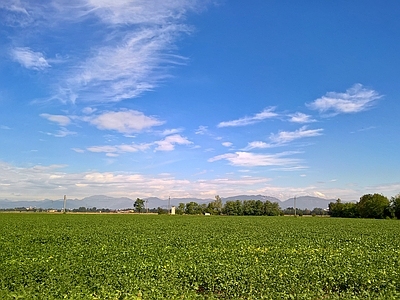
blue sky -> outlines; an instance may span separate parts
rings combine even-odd
[[[70,198],[80,198],[96,194],[145,198],[151,196],[212,198],[217,194],[223,197],[245,194],[260,194],[285,199],[295,196],[311,195],[330,199],[355,200],[367,193],[381,193],[389,197],[400,193],[400,160],[398,155],[400,116],[400,22],[398,1],[291,1],[113,0],[61,0],[39,1],[12,0],[0,3],[0,140],[0,199],[21,200],[60,199],[65,193]]]

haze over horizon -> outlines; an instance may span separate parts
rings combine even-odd
[[[382,3],[371,1],[302,2],[270,1],[186,0],[120,0],[111,2],[91,0],[51,0],[44,4],[26,0],[12,0],[0,4],[0,61],[0,199],[25,200],[60,199],[64,194],[78,199],[98,194],[114,197],[207,198],[260,194],[284,200],[296,196],[310,195],[327,199],[357,200],[365,193],[380,193],[390,198],[400,192],[400,161],[396,150],[400,142],[400,90],[400,35],[399,1],[390,0]]]

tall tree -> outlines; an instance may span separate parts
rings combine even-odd
[[[279,216],[281,213],[281,209],[278,203],[276,202],[272,202],[268,200],[266,200],[264,204],[264,214],[268,216]]]
[[[362,196],[357,204],[357,208],[359,213],[361,217],[366,218],[375,218],[380,219],[390,215],[389,211],[390,205],[388,198],[380,194],[367,194]]]
[[[399,194],[394,197],[392,197],[391,201],[391,205],[394,215],[397,219],[400,219],[400,194]]]
[[[344,204],[341,201],[341,199],[337,199],[336,202],[330,202],[328,208],[329,206],[329,213],[331,217],[343,217],[343,208]]]
[[[202,207],[196,202],[192,202],[186,203],[185,214],[192,214],[190,215],[201,214],[202,212]]]
[[[255,209],[256,201],[254,200],[244,200],[242,203],[242,207],[243,215],[254,215],[255,213]]]
[[[240,200],[235,200],[237,201],[228,201],[226,202],[223,210],[224,214],[229,215],[241,215],[243,214],[242,203]]]
[[[176,214],[181,215],[185,213],[185,203],[179,203],[178,207],[176,209]]]
[[[137,198],[135,202],[134,203],[134,207],[137,212],[141,213],[143,210],[145,201],[143,199]]]
[[[221,214],[222,212],[222,210],[223,206],[221,197],[218,194],[217,196],[216,194],[214,203],[213,208],[214,212],[216,212],[216,214]]]

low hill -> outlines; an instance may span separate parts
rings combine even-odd
[[[80,207],[92,208],[95,207],[99,209],[107,208],[110,209],[127,209],[132,208],[135,200],[127,197],[122,197],[118,198],[102,195],[94,195],[80,199],[67,199],[67,209],[76,209]],[[18,201],[0,200],[0,209],[10,209],[20,207],[50,209],[63,209],[63,199],[53,200],[46,199],[41,201]],[[164,208],[168,208],[169,205],[173,206],[177,206],[181,203],[196,202],[199,204],[207,204],[215,199],[183,198],[162,199],[155,197],[144,198],[149,209],[159,207]],[[260,195],[239,195],[230,197],[222,198],[223,203],[230,201],[238,200],[242,201],[247,200],[256,200],[278,202],[281,208],[284,209],[290,207],[294,207],[294,197],[283,201],[273,197]],[[334,202],[335,200],[330,200],[309,196],[296,197],[296,208],[302,209],[327,208],[330,202]]]

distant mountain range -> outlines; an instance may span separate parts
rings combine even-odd
[[[222,198],[223,204],[227,201],[242,200],[260,200],[264,202],[268,200],[272,202],[278,202],[282,209],[295,206],[300,209],[328,208],[329,203],[335,201],[335,199],[331,199],[329,200],[321,198],[309,196],[301,196],[296,198],[296,205],[294,198],[292,198],[282,201],[274,197],[259,195],[240,195],[231,197]],[[116,198],[103,195],[93,195],[95,196],[86,197],[82,199],[67,199],[67,209],[76,209],[80,207],[92,208],[94,207],[102,209],[108,208],[113,210],[118,209],[123,209],[132,208],[135,200],[125,197]],[[0,209],[10,209],[18,207],[50,209],[63,209],[63,199],[57,200],[50,200],[46,199],[41,201],[18,201],[0,200]],[[207,204],[215,199],[182,198],[161,199],[156,197],[143,198],[150,209],[159,207],[166,208],[169,206],[177,206],[181,203],[196,202],[199,204]]]

